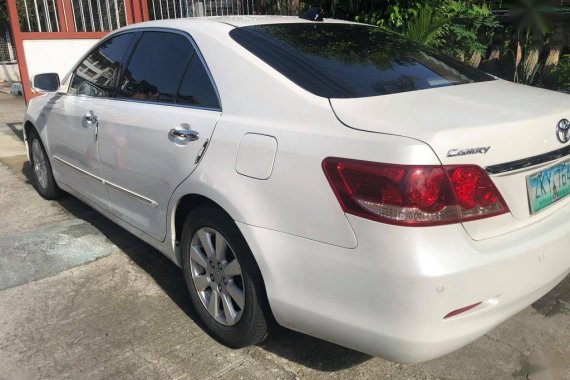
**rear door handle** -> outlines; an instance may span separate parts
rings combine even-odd
[[[92,112],[94,111],[88,111],[85,116],[85,120],[89,126],[90,126],[97,123],[98,121],[98,117]]]
[[[181,129],[176,129],[172,128],[168,133],[169,137],[175,138],[179,140],[180,141],[195,141],[199,139],[199,133],[195,131],[191,130]]]

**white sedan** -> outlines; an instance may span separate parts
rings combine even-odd
[[[440,357],[469,343],[543,296],[570,272],[570,96],[509,83],[375,27],[333,20],[315,21],[292,17],[224,17],[171,20],[136,24],[111,33],[86,54],[61,82],[55,73],[33,76],[33,89],[46,93],[31,100],[25,118],[25,133],[38,192],[49,200],[69,192],[162,252],[182,268],[194,306],[208,331],[222,343],[235,348],[262,342],[273,323],[390,360],[414,363]]]

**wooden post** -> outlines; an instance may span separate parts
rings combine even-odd
[[[143,22],[148,21],[150,21],[149,10],[148,4],[148,0],[141,0],[142,14],[142,20]]]
[[[60,0],[57,2],[61,1],[61,2],[63,6],[64,14],[62,14],[62,17],[65,17],[67,32],[76,32],[75,20],[73,16],[73,12],[71,0]],[[59,12],[59,7],[58,10]]]
[[[16,0],[7,0],[8,9],[10,18],[11,29],[17,56],[19,73],[23,89],[23,94],[26,105],[33,96],[29,81],[29,74],[27,68],[22,35],[17,7]]]
[[[134,23],[138,23],[143,21],[141,5],[141,1],[139,0],[132,0],[133,18]]]
[[[135,0],[125,0],[124,4],[125,4],[126,13],[126,17],[127,25],[130,25],[134,23],[133,12],[133,6],[132,2]]]

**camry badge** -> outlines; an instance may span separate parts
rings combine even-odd
[[[447,156],[448,157],[453,157],[470,155],[479,154],[485,154],[491,149],[490,145],[489,147],[482,147],[463,149],[452,149],[448,151]]]
[[[560,142],[564,144],[570,141],[570,121],[566,119],[562,119],[557,125],[557,137]]]

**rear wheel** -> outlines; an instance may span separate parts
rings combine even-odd
[[[38,134],[35,129],[31,129],[28,135],[29,156],[32,169],[32,175],[37,190],[42,197],[49,200],[59,199],[62,195],[62,192],[57,185],[53,176],[51,165],[44,147]]]
[[[267,336],[268,327],[266,315],[268,311],[261,276],[248,246],[236,225],[222,210],[211,206],[200,206],[193,210],[188,216],[183,228],[181,250],[184,275],[194,306],[204,324],[212,335],[220,342],[232,348],[237,348],[259,343]]]

